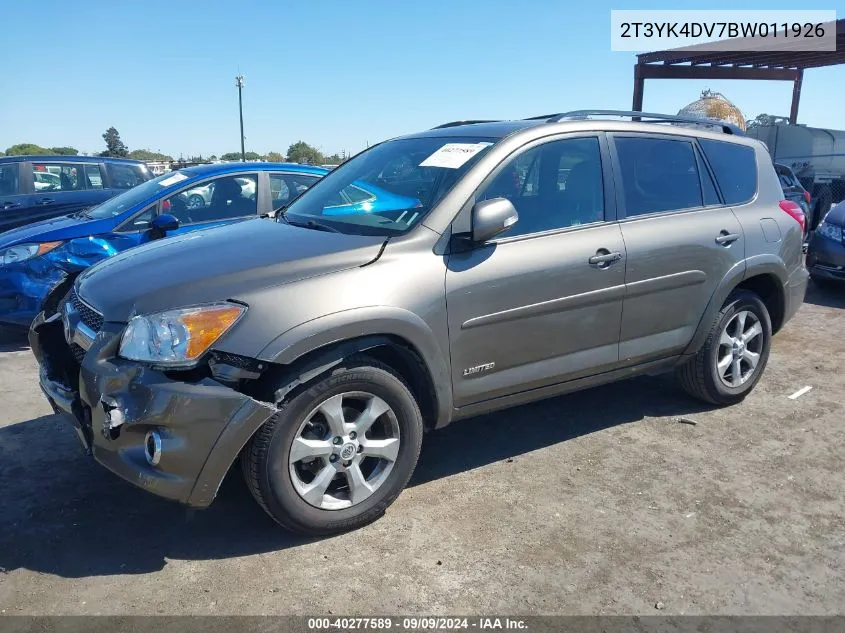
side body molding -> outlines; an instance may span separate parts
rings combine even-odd
[[[437,403],[436,428],[448,424],[452,416],[452,390],[450,370],[448,364],[448,340],[440,342],[430,326],[419,316],[405,309],[389,306],[370,306],[336,312],[305,322],[286,331],[268,344],[258,355],[259,359],[287,366],[308,353],[342,342],[373,336],[389,336],[402,339],[415,349],[429,371],[434,386]]]

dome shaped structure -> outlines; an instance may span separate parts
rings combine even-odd
[[[691,103],[680,110],[677,115],[693,118],[711,119],[731,124],[745,131],[746,127],[745,117],[738,107],[731,102],[720,93],[704,89],[700,99]]]

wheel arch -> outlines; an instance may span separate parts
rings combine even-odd
[[[684,352],[684,356],[696,353],[704,343],[715,315],[719,312],[730,294],[738,289],[745,289],[753,292],[759,296],[769,312],[772,324],[772,334],[776,333],[784,323],[786,304],[784,286],[788,279],[786,269],[782,261],[774,255],[766,254],[752,257],[731,269],[725,276],[710,300],[691,340]]]
[[[448,364],[448,349],[444,351],[431,327],[418,315],[400,308],[379,306],[345,311],[331,314],[309,321],[284,332],[259,353],[259,360],[265,360],[289,375],[296,374],[296,379],[313,379],[312,372],[322,369],[321,373],[352,355],[366,353],[391,366],[407,380],[419,402],[427,427],[434,428],[443,426],[450,421],[452,406],[451,377]]]

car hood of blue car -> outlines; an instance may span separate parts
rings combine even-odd
[[[57,241],[63,241],[110,231],[114,228],[116,218],[90,219],[83,216],[74,215],[48,219],[4,232],[0,236],[0,249],[6,248],[25,243],[37,243]]]

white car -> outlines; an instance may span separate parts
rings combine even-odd
[[[202,208],[210,204],[214,188],[214,181],[207,185],[186,191],[187,199],[187,209],[197,209]],[[246,198],[251,199],[255,199],[256,193],[256,187],[255,180],[248,178],[234,178],[240,184],[242,189],[242,195]]]
[[[45,191],[52,191],[61,190],[61,181],[59,175],[46,171],[33,171],[34,187],[36,192]]]

